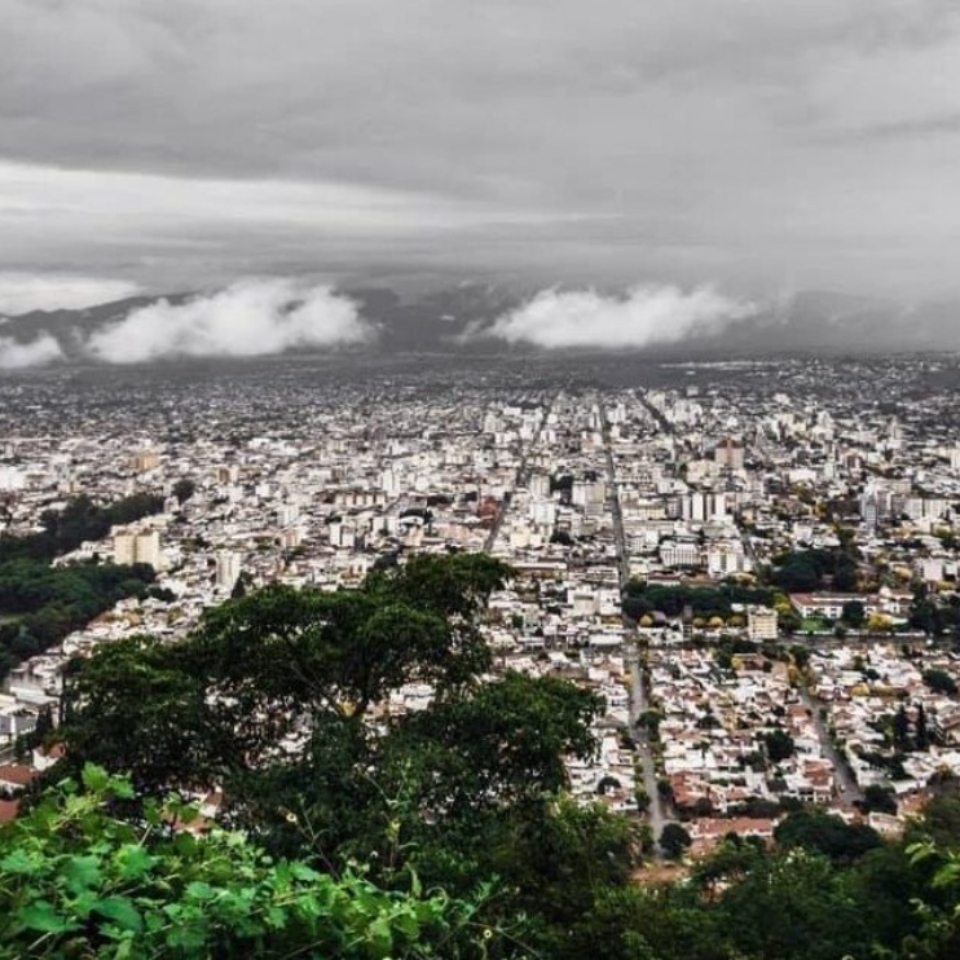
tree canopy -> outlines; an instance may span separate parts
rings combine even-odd
[[[6,618],[0,626],[0,679],[21,661],[42,652],[114,605],[119,600],[129,596],[146,597],[155,578],[153,568],[143,564],[129,566],[108,564],[82,563],[53,568],[43,561],[16,559],[0,564],[0,613]]]
[[[490,557],[460,554],[448,557],[423,556],[370,576],[358,591],[330,593],[273,586],[212,609],[192,636],[173,645],[142,637],[106,645],[75,670],[68,683],[67,762],[76,771],[86,762],[129,773],[141,799],[162,797],[168,792],[223,788],[222,822],[242,827],[277,856],[306,856],[338,870],[353,860],[368,864],[372,877],[390,886],[405,868],[466,898],[481,878],[508,877],[520,891],[501,920],[523,913],[533,891],[555,881],[556,860],[531,855],[557,843],[572,859],[585,856],[576,843],[605,843],[603,875],[627,875],[635,858],[632,830],[605,811],[583,812],[558,801],[567,784],[564,758],[589,756],[596,747],[589,724],[603,707],[598,696],[565,680],[512,673],[490,676],[492,657],[478,624],[488,594],[503,583],[510,570]],[[434,695],[424,710],[390,710],[391,695],[408,683],[428,684]],[[567,869],[568,898],[587,911],[594,895],[572,866]],[[519,850],[527,850],[532,859],[520,862]]]
[[[163,498],[141,492],[103,507],[84,495],[71,499],[63,509],[45,511],[41,518],[43,531],[23,537],[0,533],[0,680],[23,660],[42,652],[125,597],[147,595],[156,573],[147,565],[119,566],[86,562],[54,568],[51,561],[80,547],[83,542],[105,538],[113,525],[132,522],[162,509]]]
[[[83,542],[103,539],[108,535],[112,526],[132,523],[147,516],[158,513],[163,509],[164,501],[158,494],[136,493],[107,505],[99,505],[86,495],[80,495],[71,499],[63,509],[45,511],[41,517],[42,532],[22,537],[0,534],[0,563],[15,559],[26,559],[48,561],[79,548]]]
[[[848,591],[857,589],[857,552],[851,541],[846,540],[838,547],[831,549],[813,549],[788,552],[776,558],[770,580],[773,585],[787,592],[809,592],[823,589],[828,586],[837,591]]]
[[[125,958],[289,957],[303,955],[371,960],[378,958],[481,957],[498,948],[504,932],[482,922],[488,888],[479,889],[467,900],[455,900],[439,889],[425,892],[415,874],[409,874],[406,890],[382,890],[354,866],[337,875],[323,872],[301,859],[273,859],[242,835],[213,828],[199,838],[185,828],[197,823],[198,811],[175,800],[147,801],[136,823],[115,816],[114,805],[136,799],[131,782],[88,764],[79,782],[67,780],[47,792],[30,812],[0,832],[0,958],[82,957]]]

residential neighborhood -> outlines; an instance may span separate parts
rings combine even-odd
[[[518,365],[444,373],[389,369],[363,382],[345,376],[318,383],[294,372],[252,377],[230,392],[221,380],[102,385],[14,380],[0,384],[0,502],[4,537],[30,536],[78,496],[104,505],[142,494],[157,498],[158,509],[57,557],[53,564],[146,565],[156,580],[43,649],[8,665],[0,699],[0,737],[11,762],[0,769],[0,791],[12,799],[44,758],[13,760],[16,743],[58,712],[68,663],[120,638],[146,634],[172,642],[193,630],[210,607],[273,582],[330,591],[355,589],[371,571],[401,564],[413,553],[487,552],[511,565],[511,581],[490,598],[483,626],[498,669],[569,678],[602,696],[594,759],[568,764],[571,795],[644,821],[656,838],[668,822],[684,822],[697,852],[733,830],[767,837],[785,812],[809,802],[896,832],[940,779],[960,776],[960,596],[957,592],[960,428],[935,386],[945,361],[917,359],[845,365],[831,362],[664,364],[656,370],[657,386],[604,386],[575,364],[530,376]],[[430,685],[417,684],[392,695],[385,711],[414,711],[431,702]],[[0,625],[22,640],[25,627],[0,607]]]

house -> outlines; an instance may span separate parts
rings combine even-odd
[[[31,766],[12,764],[0,765],[0,791],[14,793],[19,793],[32,783],[38,774]]]
[[[724,837],[731,833],[741,838],[758,837],[766,843],[772,840],[775,826],[780,821],[766,818],[737,817],[739,818],[703,818],[686,825],[692,840],[691,853],[695,858],[708,853],[721,842]]]

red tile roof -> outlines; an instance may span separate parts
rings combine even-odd
[[[18,786],[25,787],[29,785],[38,774],[31,766],[10,764],[8,765],[0,765],[0,782],[17,785]]]

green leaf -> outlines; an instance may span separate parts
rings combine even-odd
[[[102,876],[99,859],[94,856],[75,856],[69,858],[63,865],[62,870],[67,888],[74,894],[78,894],[85,890],[99,886]]]
[[[69,909],[70,913],[74,920],[84,922],[98,901],[97,893],[92,890],[84,890],[76,896],[70,904]]]
[[[111,791],[116,798],[123,799],[135,799],[136,793],[130,781],[126,778],[115,778],[111,785]]]
[[[68,796],[77,793],[78,785],[74,778],[68,777],[57,783],[57,788],[62,791],[63,794]]]
[[[207,900],[211,899],[216,895],[216,891],[208,884],[202,881],[193,881],[186,886],[186,895],[192,899],[201,900]]]
[[[61,916],[50,902],[45,900],[38,900],[23,907],[18,913],[18,919],[25,928],[43,933],[60,934],[77,929],[78,925]]]
[[[202,950],[206,945],[206,933],[205,926],[199,922],[200,918],[193,924],[186,924],[175,928],[167,935],[166,944],[169,948],[176,948],[188,952]]]
[[[157,859],[149,855],[141,846],[134,844],[130,844],[122,847],[118,850],[115,858],[121,877],[127,880],[138,879],[150,871]]]
[[[306,864],[294,861],[289,866],[290,873],[295,879],[307,882],[315,882],[322,876]]]
[[[94,792],[103,792],[108,786],[110,782],[110,777],[106,770],[97,765],[87,762],[84,766],[82,773],[82,782],[87,789]]]
[[[131,937],[127,937],[118,944],[113,960],[128,960],[132,957],[133,941]]]
[[[369,927],[367,933],[367,948],[370,955],[377,958],[387,958],[391,952],[393,943],[393,934],[388,917],[380,916]]]
[[[22,850],[18,849],[9,854],[2,860],[0,860],[0,872],[4,873],[26,875],[30,875],[36,872],[41,865]]]
[[[99,901],[94,908],[99,914],[115,922],[122,930],[137,933],[141,932],[143,928],[143,923],[141,915],[129,898],[118,896],[111,896]]]
[[[411,864],[408,868],[411,878],[411,894],[413,898],[418,899],[422,896],[422,884],[415,868]]]
[[[954,885],[960,877],[960,861],[952,861],[945,864],[939,868],[933,878],[932,885],[933,889],[940,889]]]
[[[412,941],[416,940],[419,935],[421,926],[417,918],[411,913],[402,913],[395,916],[393,922],[395,928],[405,936],[408,940]]]
[[[431,898],[431,900],[418,902],[414,908],[416,916],[419,922],[426,924],[432,923],[442,915],[444,910],[444,905],[438,902],[436,898]]]
[[[173,842],[174,848],[177,854],[186,857],[191,856],[195,851],[197,840],[191,833],[185,831],[177,834]]]

